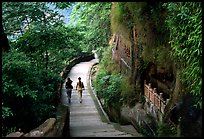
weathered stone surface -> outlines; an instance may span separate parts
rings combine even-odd
[[[25,134],[22,132],[14,132],[9,134],[5,137],[20,137]]]
[[[53,129],[56,122],[56,119],[54,118],[50,118],[48,119],[42,124],[38,127],[32,130],[28,133],[23,136],[26,137],[40,137],[47,136],[45,135],[52,131],[52,129]]]
[[[153,130],[150,128],[154,128],[150,126],[154,124],[153,121],[155,120],[152,120],[146,111],[143,107],[144,106],[140,103],[138,103],[133,107],[131,108],[127,106],[122,106],[121,111],[121,118],[125,119],[126,120],[132,124],[136,127],[140,126],[142,128],[146,128],[148,127],[147,131],[148,130]]]

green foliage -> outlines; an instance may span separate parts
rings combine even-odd
[[[138,100],[136,92],[134,88],[134,84],[130,83],[130,77],[124,77],[123,75],[121,82],[121,87],[120,85],[121,90],[121,94],[123,102],[124,103],[129,105],[130,106],[135,105],[136,100]]]
[[[48,6],[49,3],[43,2],[2,2],[2,16],[3,22],[2,22],[5,32],[8,36],[11,48],[10,52],[6,53],[3,53],[2,61],[2,102],[3,106],[2,115],[3,118],[2,125],[3,136],[10,132],[13,127],[17,128],[22,128],[23,132],[27,132],[40,124],[50,117],[55,117],[57,103],[57,95],[58,83],[62,80],[59,74],[66,64],[75,57],[82,56],[90,52],[89,46],[87,48],[86,42],[90,41],[91,46],[91,39],[87,41],[87,36],[86,32],[89,27],[85,28],[82,26],[74,26],[65,27],[64,23],[61,19],[62,16],[54,10],[50,10]],[[58,3],[55,5],[59,8],[64,8],[69,6],[69,3]],[[100,23],[102,23],[101,19]],[[89,33],[91,33],[90,29]]]
[[[144,71],[145,73],[146,68],[147,70],[148,65],[148,61],[145,60],[141,57],[138,58],[140,64],[138,66],[138,71],[141,75]]]
[[[11,132],[16,132],[17,131],[16,127],[12,127],[8,129],[8,134],[13,133]],[[3,133],[2,132],[2,137],[4,137]],[[2,129],[4,129],[3,126]]]
[[[107,88],[108,84],[109,76],[108,75],[108,71],[104,70],[101,70],[96,76],[96,80],[94,80],[94,88],[96,89],[97,97],[102,98],[104,97],[103,90],[105,88]]]
[[[3,110],[2,114],[3,120],[2,119],[3,127],[3,134],[6,135],[9,131],[11,127],[16,127],[25,129],[26,124],[31,126],[26,130],[31,129],[35,126],[42,123],[47,117],[51,117],[55,116],[56,98],[55,90],[57,90],[57,84],[61,79],[57,74],[50,73],[45,76],[47,72],[39,72],[32,64],[24,53],[16,50],[12,50],[8,53],[4,53],[2,58],[3,62],[2,67],[2,96]],[[18,71],[18,74],[15,72]]]
[[[80,46],[81,42],[79,41],[83,36],[77,33],[77,29],[73,28],[68,28],[61,26],[63,27],[51,28],[45,32],[36,31],[39,29],[36,27],[34,27],[29,30],[25,32],[23,36],[19,37],[15,43],[15,47],[24,52],[28,55],[27,56],[31,58],[33,62],[35,62],[39,69],[43,69],[47,66],[46,63],[51,63],[48,65],[48,69],[50,69],[55,72],[60,72],[64,65],[63,61],[65,61],[72,59],[75,57],[79,56],[82,51],[82,47],[81,49]],[[49,55],[47,60],[45,56],[47,51]],[[72,38],[74,39],[68,39],[73,36],[77,36]],[[62,63],[59,63],[59,61],[62,61]]]
[[[126,5],[126,2],[118,2],[113,5],[116,7],[112,8],[111,15],[111,28],[112,32],[117,33],[115,34],[120,34],[124,39],[122,40],[126,42],[126,40],[129,41],[130,37],[130,35],[132,24],[133,23],[131,19],[130,18],[131,15],[127,12],[129,12]]]
[[[107,106],[120,106],[120,102],[121,96],[120,97],[121,92],[120,88],[121,84],[121,75],[117,74],[115,75],[111,75],[110,77],[109,84],[106,91],[104,91],[104,96],[105,102]]]
[[[100,47],[96,49],[96,53],[98,57],[98,58],[100,62],[103,57],[103,53],[105,49],[106,51],[106,48]]]
[[[11,37],[15,37],[23,35],[24,31],[29,27],[30,23],[35,22],[41,21],[44,15],[44,10],[47,10],[47,7],[44,5],[47,3],[40,2],[42,3],[36,2],[3,2],[2,5],[2,19],[5,30],[5,33]]]
[[[30,77],[30,74],[31,76],[33,72],[33,68],[32,65],[25,55],[24,53],[13,50],[11,53],[4,53],[3,55],[2,74],[3,85],[3,90],[1,91],[5,92],[10,93],[6,95],[14,95],[24,97],[25,95],[29,95],[31,98],[35,98],[36,97],[36,93],[33,89],[33,91],[30,90],[29,86],[33,87],[33,78],[29,79],[25,78],[26,76]],[[18,74],[16,74],[16,71],[18,71]]]
[[[104,70],[102,70],[97,74],[96,79],[94,85],[96,89],[97,95],[97,97],[102,98],[103,98],[105,103],[105,107],[110,106],[120,105],[120,101],[121,97],[120,95],[121,91],[120,89],[121,81],[121,76],[119,74],[113,75],[108,74],[108,72]]]
[[[10,108],[8,107],[2,106],[2,119],[5,119],[6,117],[13,116],[13,114]]]
[[[13,116],[13,114],[11,110],[11,108],[4,106],[4,104],[2,101],[2,119],[3,121],[7,119],[7,117]],[[2,131],[5,131],[6,129],[5,130],[6,126],[4,125],[2,125]]]
[[[182,76],[181,74],[183,84],[185,85],[187,92],[188,92],[194,96],[194,100],[196,105],[201,108],[202,108],[202,90],[201,92],[202,81],[201,77],[202,73],[202,42],[201,44],[202,38],[202,11],[201,2],[185,2],[173,3],[169,2],[171,3],[165,3],[164,5],[168,10],[168,15],[166,21],[168,29],[169,27],[170,33],[170,42],[172,50],[171,53],[174,57],[178,65],[181,65],[182,71]]]
[[[158,125],[157,130],[157,137],[176,137],[177,134],[176,129],[175,127],[171,127],[167,124],[165,123],[161,123],[161,121]]]
[[[102,2],[104,3],[98,2],[78,2],[73,8],[72,16],[70,25],[75,25],[75,26],[83,28],[85,33],[85,39],[83,40],[84,44],[84,48],[85,47],[90,51],[96,49],[100,47],[106,47],[108,44],[108,39],[109,39],[111,35],[110,28],[110,17],[109,19],[111,8],[111,3],[109,2]]]
[[[56,8],[63,9],[65,9],[71,7],[72,4],[74,4],[74,2],[51,2],[52,4],[56,6]]]
[[[116,11],[115,14],[118,18],[118,20],[117,18],[118,22],[123,23],[125,23],[124,19],[126,14],[125,7],[125,2],[121,2],[117,3],[117,5],[115,11]]]
[[[97,95],[99,98],[103,98],[105,103],[105,106],[115,106],[116,104],[119,106],[120,106],[121,94],[120,96],[121,90],[121,85],[122,79],[118,71],[118,67],[114,65],[117,65],[111,62],[111,53],[112,47],[107,47],[109,48],[104,48],[104,50],[102,54],[102,58],[100,64],[100,72],[96,75],[96,79],[94,85],[96,89]]]
[[[100,59],[101,65],[100,67],[103,69],[104,67],[106,69],[110,64],[112,60],[111,61],[112,53],[112,47],[107,47],[109,48],[104,48],[102,54],[102,58]]]
[[[32,60],[32,63],[35,63],[39,71],[41,69],[51,70],[54,72],[60,72],[64,65],[64,61],[66,61],[80,54],[83,49],[81,47],[82,42],[78,40],[83,40],[83,34],[78,33],[79,29],[71,28],[66,28],[63,23],[61,19],[62,16],[55,11],[51,10],[47,7],[47,3],[35,3],[37,2],[29,3],[24,2],[20,3],[12,3],[6,2],[2,4],[3,8],[3,24],[6,32],[8,36],[12,41],[11,46],[21,51],[25,52],[28,57]],[[12,26],[12,23],[19,25],[19,30],[8,27]],[[22,18],[20,17],[24,17],[21,21],[21,23],[17,23],[17,19]],[[21,30],[20,36],[18,31]],[[14,40],[10,38],[14,36]],[[11,20],[14,22],[7,22]],[[25,16],[25,12],[27,15]],[[62,61],[61,63],[58,61]]]

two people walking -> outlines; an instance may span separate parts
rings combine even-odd
[[[78,90],[79,100],[80,104],[82,101],[82,90],[85,89],[84,86],[83,82],[81,81],[81,77],[79,77],[78,80],[76,87],[77,92]],[[67,90],[67,92],[68,102],[71,103],[71,95],[73,87],[72,84],[73,81],[69,78],[68,77],[66,84],[66,86],[65,86]]]

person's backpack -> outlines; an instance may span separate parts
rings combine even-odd
[[[68,82],[66,82],[65,88],[68,89]]]
[[[82,81],[80,85],[79,83],[79,87],[84,88],[84,85]]]
[[[84,85],[82,81],[81,86],[83,89],[84,87]]]
[[[69,83],[67,81],[65,87],[67,89],[68,89]],[[73,89],[73,86],[70,84],[70,88]]]

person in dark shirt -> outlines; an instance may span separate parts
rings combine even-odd
[[[65,87],[67,90],[66,91],[68,99],[68,103],[71,103],[71,95],[73,87],[72,84],[73,81],[69,78],[67,78],[67,81]]]

